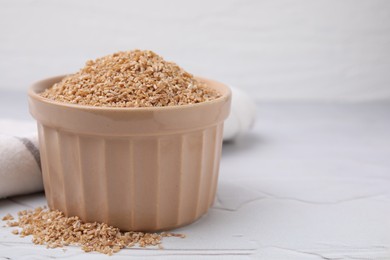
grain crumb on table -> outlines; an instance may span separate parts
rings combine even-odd
[[[14,217],[10,214],[9,213],[2,218],[3,221],[14,220]]]
[[[135,247],[133,246],[144,247],[155,246],[162,250],[161,242],[164,237],[175,237],[184,238],[184,234],[177,234],[168,232],[156,233],[132,232],[122,232],[117,228],[108,225],[103,223],[85,223],[78,217],[67,217],[61,212],[57,210],[50,210],[39,207],[33,210],[23,210],[18,213],[18,221],[12,222],[8,221],[9,216],[3,217],[3,221],[7,221],[7,225],[12,227],[16,226],[21,228],[21,230],[13,230],[12,233],[23,237],[32,235],[32,242],[35,244],[44,245],[48,248],[53,248],[62,247],[70,245],[75,245],[79,246],[86,252],[90,252],[94,251],[110,255],[119,251],[124,248]]]

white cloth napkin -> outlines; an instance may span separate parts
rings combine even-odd
[[[36,132],[36,124],[32,121],[20,121],[8,119],[2,119],[0,122],[0,198],[10,196],[35,192],[43,190],[43,186],[40,165],[40,159],[38,147],[38,140]]]
[[[24,121],[9,119],[0,119],[0,198],[11,196],[36,192],[43,190],[38,141],[36,125],[35,121]],[[243,134],[253,125],[255,117],[255,104],[249,96],[237,88],[232,88],[233,95],[231,113],[224,125],[224,140],[232,140]]]

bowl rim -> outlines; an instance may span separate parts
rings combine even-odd
[[[221,94],[221,96],[213,100],[192,104],[168,106],[144,107],[120,107],[98,106],[84,105],[61,102],[45,98],[39,95],[41,92],[37,93],[37,88],[40,88],[44,84],[48,84],[47,82],[53,81],[59,79],[55,82],[58,82],[65,77],[72,74],[63,74],[42,79],[33,83],[28,89],[28,96],[36,100],[36,101],[43,102],[49,105],[59,106],[71,108],[75,109],[90,110],[100,111],[104,110],[111,111],[147,111],[168,110],[172,110],[194,108],[206,105],[211,105],[217,103],[222,102],[230,98],[232,94],[230,87],[227,85],[218,81],[198,76],[195,76],[195,78],[206,82],[207,85],[217,91]],[[217,84],[218,89],[214,88]],[[222,93],[219,89],[223,89]]]

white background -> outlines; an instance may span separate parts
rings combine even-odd
[[[382,0],[294,1],[218,0],[186,1],[174,0],[164,1],[150,0],[146,1],[60,0],[36,0],[22,1],[0,0],[0,89],[26,90],[30,83],[45,77],[73,72],[81,68],[86,60],[117,51],[137,48],[154,50],[168,60],[175,61],[191,73],[211,78],[243,88],[259,101],[345,101],[390,100],[390,1]]]

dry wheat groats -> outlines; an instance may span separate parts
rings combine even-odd
[[[78,245],[86,252],[96,251],[102,253],[110,255],[117,252],[121,249],[136,246],[142,247],[155,246],[162,248],[161,244],[163,237],[176,237],[185,238],[183,234],[165,233],[122,232],[118,229],[103,223],[85,223],[78,217],[65,217],[63,213],[57,210],[50,210],[39,207],[33,210],[26,210],[18,212],[18,221],[13,221],[14,217],[8,214],[1,219],[7,221],[7,225],[11,227],[18,227],[22,229],[16,229],[12,230],[12,234],[19,235],[22,237],[32,235],[32,241],[36,244],[45,245],[49,248],[61,247],[71,245]]]
[[[151,51],[133,50],[135,51],[119,52],[86,63],[85,67],[76,73],[67,77],[42,93],[43,97],[57,101],[83,105],[113,107],[156,107],[193,104],[211,100],[218,98],[220,94],[213,90],[207,87],[205,83],[198,80],[174,63],[165,61],[163,58]]]

